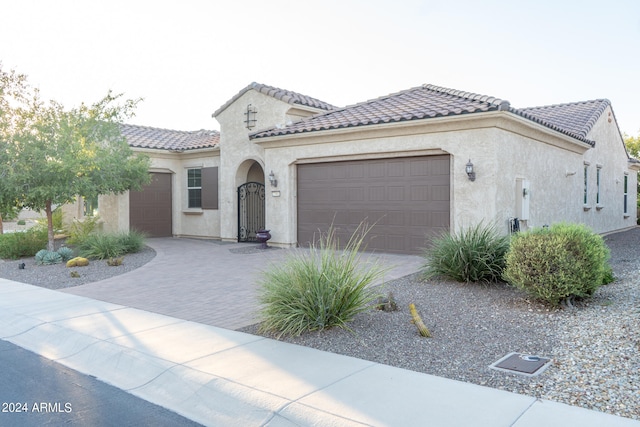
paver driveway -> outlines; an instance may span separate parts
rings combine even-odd
[[[139,269],[101,281],[62,290],[64,292],[163,314],[174,317],[229,329],[237,329],[256,323],[257,297],[257,281],[260,275],[270,264],[283,261],[294,249],[278,249],[258,250],[257,244],[237,243],[223,243],[214,241],[178,238],[152,238],[146,243],[158,253],[154,259]],[[405,255],[377,254],[373,256],[390,268],[383,279],[390,280],[416,272],[422,261],[420,257]],[[367,255],[363,255],[363,260],[367,260]]]

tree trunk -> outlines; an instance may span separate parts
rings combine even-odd
[[[45,211],[47,219],[48,233],[48,242],[47,249],[50,251],[55,251],[55,242],[53,226],[52,210],[51,205],[51,201],[47,201],[45,207]]]
[[[0,235],[2,235],[4,233],[3,224],[2,214],[0,212]]]

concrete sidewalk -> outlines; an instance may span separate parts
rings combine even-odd
[[[107,302],[0,279],[0,338],[11,342],[83,373],[88,374],[205,425],[218,426],[398,426],[416,425],[441,426],[582,426],[640,426],[640,422],[521,395],[419,373],[294,345]]]

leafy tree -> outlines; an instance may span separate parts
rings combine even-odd
[[[7,183],[18,192],[18,199],[24,207],[46,212],[48,227],[48,250],[54,250],[54,233],[51,206],[73,202],[77,196],[92,197],[104,194],[119,194],[131,189],[139,189],[151,179],[148,173],[150,162],[149,157],[133,152],[122,135],[119,123],[133,115],[133,110],[140,100],[129,100],[119,103],[122,96],[110,92],[101,100],[91,105],[82,104],[78,107],[68,110],[54,100],[47,103],[40,100],[38,91],[34,90],[29,98],[12,109],[11,126],[4,132],[8,139],[7,153],[9,169]]]
[[[3,234],[3,228],[2,221],[4,217],[16,209],[20,207],[17,198],[17,192],[9,183],[8,177],[11,167],[8,150],[8,142],[6,135],[12,124],[12,108],[17,104],[25,100],[25,96],[27,92],[26,77],[13,71],[4,72],[0,61],[0,234]]]
[[[623,136],[626,148],[630,156],[636,158],[640,158],[640,135],[634,137],[630,136],[625,133]],[[638,186],[637,191],[638,195],[637,200],[637,205],[640,209],[640,173],[638,173]]]
[[[640,158],[640,136],[630,136],[625,133],[623,136],[626,147],[630,155],[635,158]]]

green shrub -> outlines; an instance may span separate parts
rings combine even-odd
[[[41,249],[47,245],[47,237],[46,230],[38,229],[29,229],[29,230],[22,232],[7,233],[0,235],[0,258],[7,259],[17,259],[23,257],[32,257]]]
[[[447,233],[434,240],[424,254],[426,260],[423,266],[423,274],[424,278],[445,277],[461,282],[494,282],[500,280],[504,267],[504,257],[509,247],[509,237],[499,233],[494,226],[489,226],[481,223],[473,227],[466,228],[457,233]]]
[[[273,333],[279,338],[284,335],[297,336],[306,331],[321,330],[335,326],[347,328],[346,324],[352,320],[355,315],[367,309],[380,296],[369,286],[385,272],[377,263],[365,266],[361,263],[359,250],[363,248],[363,240],[370,229],[362,224],[349,240],[344,250],[340,251],[333,227],[315,243],[310,248],[308,252],[298,251],[281,264],[274,264],[265,272],[264,277],[260,282],[259,299],[261,306],[260,314],[262,318],[261,331]]]
[[[99,232],[86,235],[77,245],[78,250],[81,256],[88,258],[104,260],[103,259],[115,258],[128,253],[138,252],[144,245],[144,234],[134,231],[121,233],[107,233]]]
[[[125,247],[118,235],[109,233],[93,233],[84,237],[84,239],[77,245],[79,253],[82,257],[100,260],[118,256],[125,253]]]
[[[584,225],[560,223],[552,226],[548,229],[537,229],[516,235],[512,241],[510,249],[506,256],[506,265],[503,278],[516,287],[523,290],[533,297],[555,306],[565,301],[569,302],[576,297],[590,297],[607,279],[609,251],[602,238]]]
[[[124,253],[135,253],[140,251],[145,245],[146,235],[142,232],[136,230],[132,230],[128,232],[123,232],[118,235],[118,238],[121,242],[124,248]]]
[[[60,248],[59,248],[57,252],[61,257],[62,261],[65,262],[73,258],[74,251],[71,248],[64,246]]]
[[[55,208],[52,213],[52,221],[54,233],[61,233],[63,230],[63,214],[61,208]],[[43,228],[46,230],[48,227],[48,221],[46,216],[41,218],[36,219],[36,228]]]
[[[75,245],[79,244],[89,235],[93,233],[98,231],[100,218],[96,215],[97,216],[93,216],[85,217],[82,221],[74,220],[65,230],[65,234],[69,235],[68,236],[67,241],[68,244]]]

